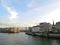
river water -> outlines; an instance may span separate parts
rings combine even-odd
[[[0,45],[60,45],[60,39],[49,39],[51,38],[47,39],[49,38],[45,38],[34,36],[26,35],[26,34],[21,32],[21,33],[7,34],[9,33],[0,33]]]

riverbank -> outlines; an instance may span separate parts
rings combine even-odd
[[[36,33],[30,32],[26,32],[26,34],[34,36],[46,37],[49,38],[60,38],[60,33],[48,33],[44,32]]]

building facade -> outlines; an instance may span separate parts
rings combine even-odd
[[[34,26],[31,28],[31,32],[40,32],[40,27],[38,26]]]
[[[40,32],[44,32],[51,31],[52,27],[53,26],[49,23],[43,22],[45,23],[40,23]]]
[[[55,31],[58,32],[60,32],[60,22],[57,22],[54,27],[55,27]]]
[[[7,33],[16,33],[20,32],[19,28],[15,27],[10,27],[12,28],[0,28],[0,32]]]

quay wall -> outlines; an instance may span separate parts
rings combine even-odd
[[[26,32],[26,34],[33,35],[39,36],[42,37],[54,38],[60,38],[60,33],[44,33],[46,32],[42,33],[44,32],[36,33],[30,32]]]

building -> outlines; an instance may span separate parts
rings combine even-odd
[[[40,32],[40,27],[38,26],[32,26],[34,27],[29,27],[29,32]]]
[[[0,28],[0,32],[7,33],[16,33],[20,32],[19,28],[15,27],[10,27],[12,28],[8,27],[10,28]]]
[[[31,28],[31,32],[40,32],[40,27],[38,26],[34,26]]]
[[[54,27],[55,27],[55,32],[60,32],[60,22],[57,22]]]
[[[19,28],[15,27],[11,28],[10,32],[15,33],[16,33],[20,32]]]
[[[49,23],[43,22],[44,23],[40,23],[40,32],[44,32],[51,31],[52,27],[53,26]]]
[[[50,23],[42,22],[44,23],[40,23],[39,25],[31,27],[29,29],[30,32],[43,32],[52,31],[52,25]]]
[[[32,32],[32,27],[30,27],[28,28],[29,32]]]

